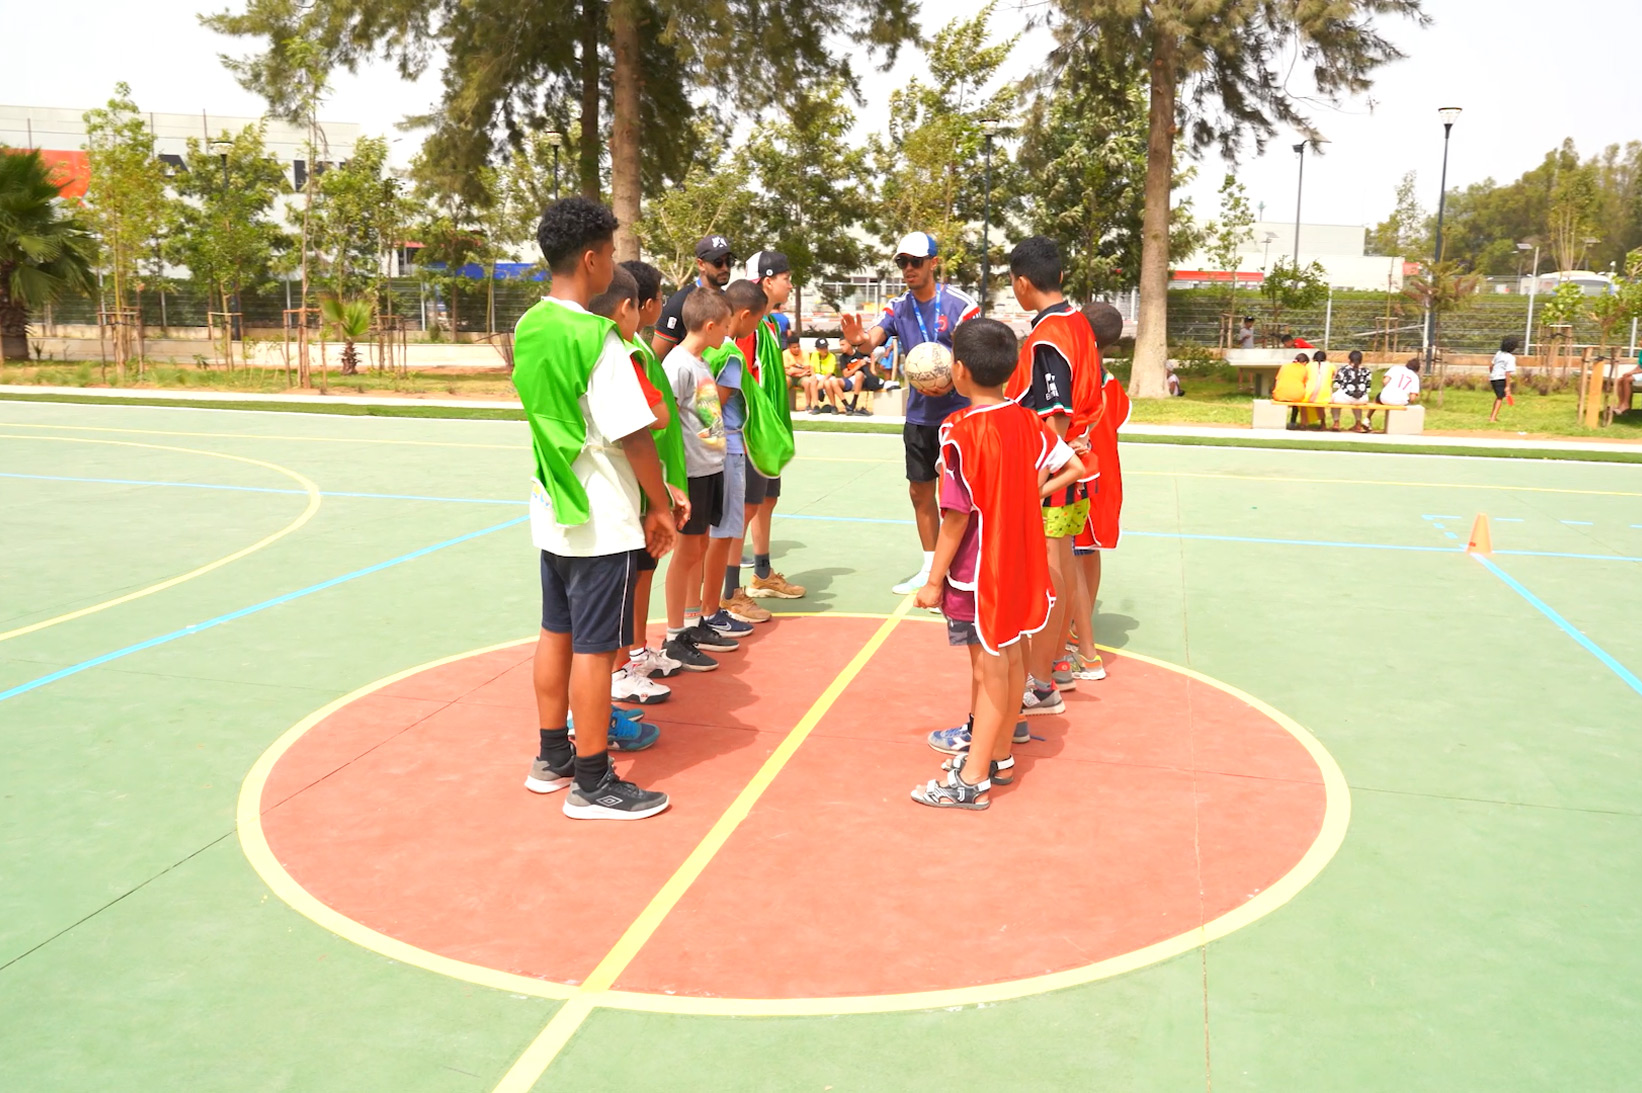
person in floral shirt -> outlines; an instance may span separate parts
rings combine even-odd
[[[1347,363],[1336,370],[1333,380],[1331,401],[1336,404],[1355,405],[1367,404],[1372,371],[1363,363],[1363,354],[1355,349],[1349,354]],[[1369,432],[1368,428],[1363,422],[1363,411],[1354,408],[1355,422],[1351,430],[1355,432]],[[1339,432],[1341,411],[1334,408],[1332,429]]]

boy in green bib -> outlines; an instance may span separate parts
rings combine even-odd
[[[552,277],[549,295],[522,316],[516,328],[514,382],[528,418],[535,464],[529,504],[532,540],[538,551],[542,593],[541,628],[533,664],[541,749],[525,785],[541,794],[569,788],[562,811],[576,819],[641,819],[667,808],[668,797],[617,777],[609,755],[612,715],[610,684],[616,651],[632,641],[632,602],[637,574],[636,552],[664,555],[675,539],[671,503],[650,429],[657,417],[644,397],[631,359],[613,321],[587,311],[588,302],[608,289],[613,276],[615,216],[604,206],[577,196],[549,205],[538,226],[537,240]],[[629,736],[624,751],[653,745],[655,728],[624,721],[616,730]],[[572,715],[578,731],[573,747],[568,735]]]

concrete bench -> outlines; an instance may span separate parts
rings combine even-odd
[[[1290,408],[1348,411],[1352,410],[1385,412],[1383,432],[1394,435],[1416,435],[1422,433],[1425,413],[1424,407],[1418,404],[1400,406],[1375,403],[1359,404],[1343,404],[1300,402],[1280,402],[1268,399],[1256,399],[1253,403],[1252,429],[1283,430],[1287,428]]]

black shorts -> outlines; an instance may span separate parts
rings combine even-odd
[[[853,382],[854,378],[860,378],[862,381],[860,390],[875,392],[881,390],[884,385],[884,380],[879,376],[869,371],[863,371],[848,379],[846,386],[853,388],[855,386]]]
[[[907,422],[903,427],[903,440],[905,451],[906,477],[909,482],[923,483],[935,481],[938,477],[937,465],[940,457],[939,426]]]
[[[746,460],[745,489],[745,505],[757,507],[766,500],[779,498],[781,481],[780,477],[767,478],[757,472],[748,456]]]
[[[657,570],[659,563],[658,559],[653,556],[646,549],[641,549],[634,552],[636,568],[639,573],[652,572]]]
[[[1506,397],[1507,391],[1507,381],[1504,379],[1494,379],[1490,381],[1496,399],[1502,400]]]
[[[638,555],[646,553],[641,550],[589,557],[570,557],[541,552],[542,629],[551,633],[571,635],[573,654],[604,654],[630,646],[634,636],[633,617]]]
[[[721,472],[706,476],[689,478],[687,491],[691,512],[689,520],[680,530],[681,535],[706,535],[711,527],[720,523],[723,517],[724,497],[724,474]]]

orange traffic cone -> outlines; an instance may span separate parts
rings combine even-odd
[[[1479,514],[1475,520],[1466,552],[1476,554],[1487,555],[1492,553],[1490,526],[1488,518],[1485,514]]]

